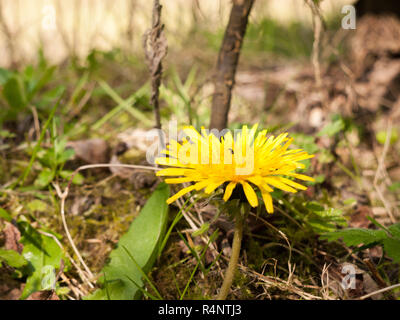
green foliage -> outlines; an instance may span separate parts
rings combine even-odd
[[[208,231],[210,227],[210,224],[206,222],[207,223],[202,224],[200,228],[194,232],[192,233],[192,237],[196,237],[202,235]]]
[[[47,204],[45,202],[38,199],[36,199],[31,201],[27,204],[27,208],[32,212],[36,212],[34,211],[41,212],[46,212],[48,208]]]
[[[7,211],[0,207],[0,218],[1,218],[9,222],[11,222],[12,218],[10,214]]]
[[[197,77],[197,68],[192,66],[187,76],[185,82],[181,79],[176,69],[171,70],[171,81],[165,85],[161,85],[160,90],[160,98],[165,101],[167,106],[177,118],[183,122],[183,123],[192,125],[199,129],[201,125],[207,122],[209,118],[209,102],[198,95],[198,90],[196,81]]]
[[[6,101],[8,102],[10,109],[8,112],[7,116],[15,118],[17,114],[25,108],[27,104],[27,99],[25,91],[23,85],[21,77],[16,74],[8,79],[8,81],[4,84],[3,91],[3,95]]]
[[[386,236],[384,230],[375,230],[356,228],[346,229],[337,231],[323,235],[321,238],[331,241],[340,239],[341,238],[346,245],[351,246],[356,246],[360,244],[368,245],[376,243],[383,240]]]
[[[45,168],[38,176],[35,181],[33,185],[41,189],[46,187],[52,181],[54,177],[54,172],[51,170],[47,168]]]
[[[376,138],[379,143],[383,145],[384,145],[387,138],[387,131],[385,130],[381,130],[383,131],[378,131],[376,134]],[[398,140],[398,133],[397,129],[393,129],[391,133],[390,140],[390,144],[393,144],[397,142]]]
[[[314,136],[298,133],[291,133],[290,135],[294,140],[293,144],[303,149],[307,152],[311,154],[314,154],[319,151],[319,148],[315,141],[315,137]]]
[[[347,222],[343,215],[342,210],[338,209],[330,208],[326,209],[318,203],[314,202],[309,202],[305,204],[305,208],[310,212],[304,217],[304,221],[318,234],[325,232],[330,232],[336,230],[338,226],[347,226]]]
[[[265,18],[257,23],[251,23],[248,28],[244,42],[243,48],[245,52],[251,50],[251,51],[268,52],[276,54],[281,56],[292,57],[310,56],[312,49],[312,30],[297,22],[293,22],[287,25],[283,25],[272,19]]]
[[[7,130],[0,130],[0,138],[6,139],[7,138],[14,138],[15,136],[16,135],[12,133]]]
[[[329,123],[325,126],[322,129],[318,134],[318,136],[322,136],[327,135],[328,137],[332,137],[336,135],[345,129],[345,123],[341,117],[337,117],[336,119],[333,119],[333,121]]]
[[[25,299],[31,294],[37,291],[48,289],[50,286],[55,288],[55,270],[60,268],[61,258],[68,264],[68,261],[63,252],[55,240],[51,237],[46,236],[40,233],[31,226],[29,222],[24,221],[20,221],[17,223],[22,235],[20,242],[24,245],[22,255],[28,262],[28,267],[22,272],[27,275],[26,284],[20,299]]]
[[[105,93],[111,98],[118,104],[117,110],[122,109],[128,112],[131,116],[147,126],[152,126],[153,122],[143,112],[136,108],[134,108],[134,105],[137,100],[139,96],[138,92],[135,92],[132,96],[125,100],[120,97],[116,91],[112,88],[103,80],[99,80],[99,84]],[[146,90],[148,86],[144,86],[142,90]],[[140,88],[138,91],[140,92]]]
[[[56,111],[59,105],[60,100],[59,100],[52,109],[51,113],[50,113],[49,117],[45,123],[40,134],[39,138],[32,151],[31,157],[28,165],[20,176],[11,186],[11,188],[13,188],[19,184],[23,184],[24,183],[32,168],[33,164],[36,159],[38,153],[41,148],[41,144],[44,139],[46,131],[54,117]]]
[[[385,228],[377,223],[377,225],[381,228],[377,230],[354,228],[345,229],[325,234],[320,237],[329,241],[334,241],[341,239],[347,246],[357,246],[362,244],[362,249],[378,245],[382,245],[387,255],[393,259],[396,262],[400,263],[400,223],[398,223]]]
[[[39,64],[35,67],[30,65],[21,71],[13,71],[4,69],[0,69],[0,85],[2,88],[2,95],[6,103],[0,110],[0,123],[4,121],[16,120],[20,114],[31,113],[30,106],[33,105],[38,108],[39,113],[43,112],[44,117],[49,114],[51,106],[57,98],[61,96],[65,88],[61,85],[54,87],[50,90],[43,90],[53,79],[54,72],[56,68],[55,66],[49,66],[41,53],[39,57]]]
[[[294,22],[287,24],[282,24],[271,18],[264,18],[260,21],[250,23],[247,29],[243,45],[243,54],[262,53],[267,53],[282,57],[307,57],[311,55],[312,49],[312,45],[313,33],[312,29],[299,22]],[[224,29],[217,30],[214,29],[201,31],[207,42],[208,46],[216,51],[219,50],[224,34]]]
[[[400,182],[395,182],[389,186],[388,189],[393,192],[394,192],[400,189]]]
[[[2,261],[6,263],[10,266],[16,268],[21,268],[25,266],[28,262],[24,257],[17,252],[13,250],[8,250],[0,249],[0,264]]]
[[[2,68],[0,68],[0,86],[3,86],[8,80],[12,75],[12,72],[6,69]]]
[[[104,276],[102,280],[103,288],[96,291],[91,295],[86,298],[90,300],[106,299],[119,300],[126,300],[137,299],[142,295],[143,277],[149,271],[155,260],[165,231],[167,219],[168,206],[165,202],[169,196],[169,187],[165,183],[161,183],[154,192],[141,211],[138,217],[134,220],[126,234],[121,237],[117,248],[112,251],[110,255],[110,262],[103,268],[102,272]]]
[[[55,133],[53,133],[53,143],[51,148],[45,149],[41,149],[38,153],[38,160],[44,169],[39,174],[34,182],[34,186],[35,186],[41,189],[46,187],[52,182],[55,177],[59,176],[65,179],[67,179],[72,175],[73,171],[63,170],[63,167],[66,161],[70,160],[74,155],[74,149],[66,148],[67,140],[65,137],[55,137]],[[74,177],[73,181],[71,181],[75,184],[83,184],[83,176],[78,173]]]

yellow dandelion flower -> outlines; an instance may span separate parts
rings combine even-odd
[[[258,198],[252,185],[259,187],[267,212],[273,213],[273,205],[270,193],[275,188],[294,193],[298,190],[306,190],[306,187],[290,179],[294,178],[307,181],[315,181],[310,177],[295,172],[297,169],[306,167],[300,161],[314,157],[301,149],[287,149],[294,139],[288,137],[288,133],[267,137],[267,130],[263,130],[256,135],[257,124],[249,130],[246,125],[234,137],[230,131],[226,132],[219,140],[213,133],[209,133],[203,128],[200,133],[191,126],[185,127],[183,131],[188,139],[184,138],[181,143],[172,139],[162,155],[155,160],[158,165],[170,166],[157,172],[157,176],[167,176],[166,183],[175,184],[190,182],[195,183],[184,188],[167,200],[168,205],[193,190],[199,191],[203,188],[208,195],[222,185],[226,186],[223,198],[226,202],[231,196],[233,191],[237,185],[241,185],[249,204],[253,207],[258,206]]]

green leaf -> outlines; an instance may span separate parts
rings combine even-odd
[[[39,175],[34,182],[34,185],[39,188],[43,188],[47,186],[54,178],[54,171],[47,168],[45,168]]]
[[[192,236],[195,237],[199,236],[203,234],[209,230],[210,224],[208,223],[204,223],[199,229],[192,233]]]
[[[326,209],[318,203],[313,201],[311,202],[306,203],[306,208],[314,212],[319,211],[323,211]]]
[[[44,92],[40,95],[40,99],[38,99],[37,103],[35,100],[35,105],[37,105],[38,109],[43,109],[41,110],[48,108],[48,106],[52,104],[54,100],[56,100],[63,94],[65,90],[65,86],[60,85],[48,91]]]
[[[400,223],[396,223],[398,224],[394,224],[388,227],[389,232],[396,238],[400,239]]]
[[[345,129],[345,123],[342,118],[340,118],[336,120],[326,125],[326,126],[316,135],[320,137],[321,136],[328,135],[326,136],[332,137],[334,136]]]
[[[76,173],[73,179],[72,178],[72,183],[78,185],[79,185],[83,184],[84,180],[84,178],[80,173]],[[60,176],[64,179],[69,180],[73,172],[74,171],[66,170],[62,170],[64,171],[60,171]]]
[[[31,101],[37,92],[45,86],[51,79],[54,71],[55,71],[56,67],[54,66],[49,68],[48,68],[43,72],[41,72],[38,79],[32,80],[30,82],[29,91],[27,95],[27,101]]]
[[[351,229],[346,229],[338,231],[325,234],[320,237],[329,241],[333,241],[337,240],[341,238],[346,245],[351,246],[356,246],[360,244],[368,245],[376,242],[380,242],[387,238],[387,236],[384,230],[374,230],[366,229],[355,228]]]
[[[343,201],[343,203],[344,205],[349,206],[353,206],[357,204],[357,200],[353,198],[349,198]]]
[[[38,152],[41,148],[41,144],[43,140],[48,127],[53,118],[58,107],[61,99],[61,96],[60,98],[55,105],[52,110],[41,131],[40,136],[34,148],[28,165],[24,171],[19,177],[10,187],[11,189],[18,185],[19,184],[23,184],[25,180],[30,172],[37,155]]]
[[[167,184],[161,183],[154,192],[141,211],[138,217],[134,220],[126,234],[122,236],[116,249],[111,252],[110,257],[110,262],[103,268],[102,272],[105,276],[102,280],[103,284],[103,288],[96,291],[91,295],[85,298],[91,300],[127,300],[138,299],[142,293],[138,286],[143,287],[142,272],[147,273],[149,272],[155,260],[166,227],[168,206],[165,202],[169,196],[169,188]],[[133,262],[132,257],[137,264]]]
[[[7,130],[0,130],[0,138],[14,138],[16,135],[15,134],[10,132]]]
[[[10,222],[11,222],[12,218],[10,214],[2,208],[0,208],[0,218],[2,218],[7,221]]]
[[[37,199],[30,201],[27,205],[28,209],[31,211],[46,212],[47,210],[47,204],[43,201]]]
[[[1,68],[0,69],[0,86],[4,85],[8,80],[11,77],[12,73],[11,71]]]
[[[330,232],[334,230],[336,230],[336,225],[327,221],[322,220],[324,219],[313,218],[308,220],[308,223],[316,233],[319,233]]]
[[[315,181],[314,182],[310,182],[311,185],[319,184],[324,182],[325,180],[325,175],[318,175],[315,177],[314,178]]]
[[[17,113],[17,112],[26,107],[27,103],[26,97],[23,85],[21,79],[16,76],[12,76],[5,84],[3,90],[3,95],[6,100],[11,108],[12,108],[11,113],[14,117]]]
[[[385,129],[384,131],[380,131],[376,134],[376,138],[378,142],[382,145],[384,145],[386,141],[387,137],[387,132]],[[392,144],[396,143],[398,139],[398,134],[397,130],[392,130],[390,138],[390,142],[388,143]]]
[[[74,157],[75,153],[76,152],[72,149],[66,149],[61,152],[57,153],[57,164],[63,164],[67,161]]]
[[[391,191],[394,192],[400,189],[400,182],[396,182],[392,184],[387,188]]]
[[[294,138],[294,145],[295,145],[303,149],[308,152],[308,153],[313,154],[319,151],[319,147],[318,146],[315,142],[315,137],[313,136],[298,133],[294,133],[290,135]]]
[[[61,249],[53,238],[41,234],[30,226],[28,222],[22,221],[17,223],[22,234],[20,242],[25,245],[22,254],[25,259],[29,261],[29,275],[25,287],[21,296],[21,299],[25,299],[31,294],[37,291],[44,290],[44,288],[48,288],[52,278],[52,274],[49,270],[59,269],[60,265],[61,259],[66,260],[66,259]],[[51,283],[52,286],[55,286],[55,283]]]
[[[395,263],[400,263],[400,239],[394,238],[388,238],[383,240],[384,249],[387,255],[393,259]]]
[[[17,252],[13,250],[8,250],[0,249],[0,261],[2,260],[6,262],[9,266],[16,268],[20,268],[26,265],[28,262],[24,257]]]
[[[325,210],[325,208],[316,202],[309,202],[304,206],[312,212],[307,216],[306,221],[312,228],[316,233],[321,233],[332,232],[337,230],[337,226],[347,226],[347,220],[343,217],[342,210],[338,209],[329,208]]]

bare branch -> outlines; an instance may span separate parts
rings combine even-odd
[[[232,90],[234,86],[235,76],[241,49],[248,22],[248,19],[254,0],[235,0],[232,7],[229,20],[219,54],[218,58],[214,93],[213,97],[211,114],[210,129],[216,129],[221,130],[227,127],[228,118],[228,114],[230,107]]]

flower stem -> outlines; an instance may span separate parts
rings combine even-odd
[[[238,261],[240,253],[241,244],[243,231],[243,226],[244,216],[240,213],[236,216],[234,236],[233,240],[231,256],[229,262],[228,267],[226,271],[224,280],[219,294],[216,300],[225,300],[228,294],[231,287],[235,272],[237,268]]]

